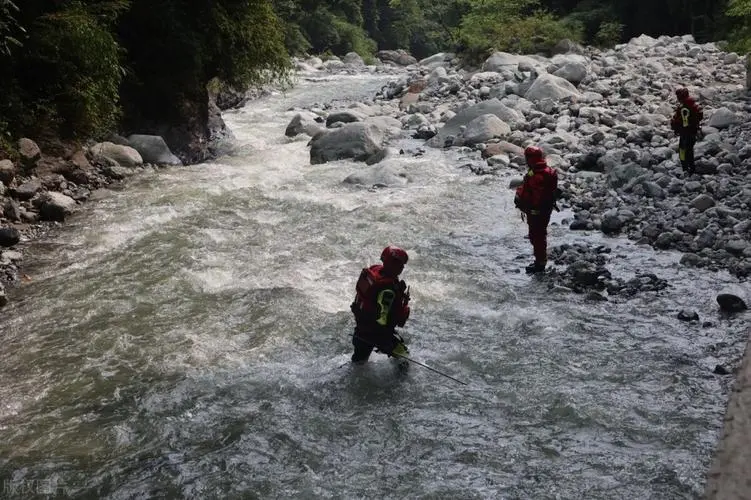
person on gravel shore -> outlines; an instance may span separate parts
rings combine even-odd
[[[679,156],[684,172],[689,175],[695,173],[694,152],[694,148],[700,128],[700,123],[703,118],[703,114],[700,108],[692,97],[690,97],[689,92],[686,88],[681,88],[675,91],[679,103],[671,120],[671,128],[679,137]]]
[[[544,272],[547,264],[547,227],[549,223],[552,211],[556,206],[556,200],[558,193],[558,175],[555,169],[548,166],[544,158],[543,150],[536,146],[528,146],[524,152],[526,161],[529,169],[522,183],[517,189],[514,201],[515,205],[522,213],[522,219],[527,221],[529,232],[529,239],[533,247],[535,262],[525,267],[527,274]]]

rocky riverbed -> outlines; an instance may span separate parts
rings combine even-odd
[[[605,52],[563,41],[551,57],[495,53],[479,68],[463,68],[453,54],[438,54],[407,66],[403,74],[383,88],[371,104],[355,103],[345,107],[303,109],[286,130],[289,136],[305,133],[311,136],[311,164],[351,157],[371,165],[349,181],[376,186],[408,183],[409,174],[388,158],[403,153],[419,155],[421,150],[398,152],[389,146],[397,136],[426,140],[425,146],[452,150],[462,158],[462,166],[481,176],[524,172],[523,147],[534,143],[545,150],[549,163],[560,171],[565,198],[561,205],[572,210],[573,217],[565,222],[571,230],[621,235],[659,250],[682,251],[681,265],[728,271],[744,282],[751,272],[751,148],[748,144],[751,97],[746,93],[744,60],[736,54],[723,52],[715,43],[697,44],[691,36],[654,38],[641,36]],[[668,287],[666,278],[647,273],[627,282],[611,275],[601,262],[604,250],[595,245],[571,257],[573,249],[552,249],[552,261],[569,267],[553,273],[563,286],[603,298],[603,294],[629,296],[640,290],[658,291]],[[674,91],[686,86],[704,110],[705,119],[696,149],[697,167],[694,175],[684,174],[677,156],[677,139],[668,124],[675,105]],[[319,61],[302,64],[304,69],[322,68]]]

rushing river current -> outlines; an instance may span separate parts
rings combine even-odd
[[[32,279],[10,292],[11,302],[0,315],[0,498],[271,498],[568,499],[694,499],[701,494],[726,407],[728,378],[712,374],[715,364],[741,356],[744,325],[717,316],[714,295],[729,277],[679,267],[677,254],[661,253],[621,240],[574,233],[558,225],[565,214],[554,214],[550,245],[582,240],[613,247],[613,273],[627,278],[644,269],[670,281],[667,291],[596,303],[518,271],[530,261],[531,251],[504,176],[478,176],[460,166],[455,154],[429,148],[422,156],[402,155],[411,181],[403,187],[371,189],[341,183],[363,165],[346,161],[310,166],[306,138],[287,140],[283,131],[294,113],[290,108],[341,99],[368,99],[385,83],[385,76],[359,75],[304,81],[288,92],[269,95],[225,116],[238,141],[234,153],[209,164],[156,170],[136,177],[126,188],[90,202],[63,227],[27,250],[25,273]],[[411,285],[412,317],[403,332],[414,359],[467,382],[466,387],[415,364],[403,373],[386,357],[375,353],[364,367],[350,367],[352,316],[349,309],[360,268],[375,263],[386,244],[402,245],[411,256],[403,277]],[[683,307],[695,310],[713,326],[682,323],[675,315]],[[406,139],[400,146],[417,148],[417,142]]]

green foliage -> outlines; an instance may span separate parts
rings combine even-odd
[[[747,53],[751,52],[751,0],[730,0],[728,4],[727,15],[731,19],[732,27],[728,41],[728,49],[742,53]]]
[[[338,32],[339,43],[331,48],[335,53],[344,54],[353,51],[357,53],[365,59],[372,58],[376,51],[377,47],[376,42],[369,38],[366,32],[361,28],[339,18],[335,18],[333,22],[334,29]]]
[[[119,63],[119,48],[111,32],[80,2],[72,2],[63,10],[42,15],[29,28],[29,37],[15,65],[17,89],[9,94],[15,99],[11,104],[11,115],[19,133],[40,133],[45,128],[52,128],[65,138],[97,136],[112,128],[118,117],[118,89],[122,75]]]
[[[118,25],[120,39],[126,51],[126,75],[121,89],[126,127],[137,127],[145,123],[181,123],[197,114],[205,113],[206,85],[215,76],[241,90],[279,78],[284,79],[288,73],[289,61],[284,44],[284,29],[269,0],[133,0],[131,7],[122,17]]]
[[[227,0],[214,2],[214,8],[208,9],[212,15],[209,19],[209,24],[203,27],[203,33],[206,38],[205,65],[202,86],[212,77],[216,76],[238,89],[245,90],[251,85],[257,85],[284,78],[289,70],[289,59],[284,46],[283,25],[277,17],[270,2],[266,0],[237,1]]]
[[[618,22],[612,21],[608,21],[602,23],[594,37],[593,41],[597,46],[605,48],[612,47],[621,42],[624,26]]]
[[[462,19],[460,33],[465,57],[474,62],[478,62],[497,50],[521,53],[547,52],[564,37],[576,41],[582,38],[582,27],[577,24],[559,20],[552,14],[543,10],[538,10],[539,2],[535,0],[517,0],[509,1],[497,0],[485,1],[475,0],[471,11]]]
[[[0,0],[0,58],[10,56],[13,46],[18,47],[22,45],[21,41],[17,38],[19,34],[26,31],[18,24],[15,16],[19,11],[18,7],[10,0]]]

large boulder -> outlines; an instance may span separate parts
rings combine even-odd
[[[300,134],[304,133],[312,137],[321,132],[323,128],[315,118],[319,118],[315,114],[308,112],[302,112],[296,114],[289,123],[285,131],[285,135],[288,137],[294,137]]]
[[[607,182],[609,186],[616,189],[624,186],[634,181],[647,173],[647,170],[634,163],[628,163],[616,165],[607,172]]]
[[[131,147],[139,153],[144,162],[160,165],[182,165],[182,161],[173,154],[164,140],[161,136],[153,135],[149,135],[133,134],[128,137],[128,141]]]
[[[365,62],[359,54],[355,52],[349,52],[342,58],[342,62],[349,65],[356,66],[365,66]]]
[[[113,161],[122,167],[133,168],[143,164],[143,159],[137,150],[129,146],[118,145],[111,142],[98,143],[91,147],[90,152],[95,157],[100,156]]]
[[[26,138],[21,138],[18,142],[18,150],[21,162],[21,163],[26,170],[30,170],[33,169],[41,158],[41,151],[38,145],[33,140]]]
[[[32,199],[37,193],[43,189],[41,181],[37,178],[32,178],[19,186],[11,190],[14,197],[19,200],[24,201]]]
[[[42,194],[33,200],[33,204],[38,208],[41,221],[42,220],[63,222],[66,216],[75,211],[77,204],[75,200],[61,193],[51,191]]]
[[[506,70],[516,71],[520,66],[525,69],[532,68],[538,68],[542,66],[537,60],[531,57],[503,52],[494,52],[483,64],[482,71],[495,72],[500,73]]]
[[[344,159],[352,159],[356,161],[364,161],[382,150],[385,136],[384,131],[373,123],[353,122],[339,128],[325,131],[311,139],[310,164],[319,164]]]
[[[407,52],[402,49],[397,50],[383,50],[378,52],[377,56],[381,61],[386,62],[390,62],[402,66],[406,66],[414,64],[417,64],[417,60]]]
[[[375,126],[383,135],[385,140],[391,139],[399,136],[402,132],[402,125],[399,119],[389,116],[382,115],[378,116],[374,116],[365,118],[364,121],[366,124]]]
[[[455,58],[455,53],[438,53],[431,56],[425,58],[419,61],[419,66],[424,66],[430,68],[435,68],[449,65],[451,60]]]
[[[554,76],[560,77],[575,85],[579,85],[586,77],[588,72],[586,65],[582,63],[572,61],[564,64],[553,73]]]
[[[0,182],[6,185],[10,185],[15,177],[16,173],[16,169],[12,161],[8,160],[0,160]]]
[[[343,123],[350,123],[359,121],[363,121],[364,115],[356,111],[344,110],[340,111],[333,112],[327,116],[326,121],[326,126],[329,127],[338,122]]]
[[[519,112],[503,104],[497,99],[494,98],[465,108],[449,119],[428,144],[434,147],[443,147],[448,137],[456,137],[462,133],[462,128],[469,125],[469,123],[480,116],[489,114],[494,115],[504,122],[512,126],[517,126],[524,121],[523,115]]]
[[[566,98],[582,96],[573,84],[561,77],[549,74],[542,74],[535,80],[527,91],[524,96],[527,100],[538,102],[547,99],[557,101]]]
[[[708,121],[708,126],[720,129],[727,128],[740,122],[740,118],[732,111],[726,107],[721,107],[713,112]]]
[[[465,144],[472,145],[485,142],[491,139],[504,137],[511,133],[511,128],[504,122],[494,114],[484,114],[471,121],[467,126],[463,134]]]
[[[729,289],[723,291],[717,295],[716,300],[722,311],[729,312],[739,312],[747,310],[747,305],[744,299],[744,293],[738,289]]]
[[[11,247],[19,243],[20,239],[20,232],[16,228],[12,227],[2,227],[0,230],[0,247]]]

